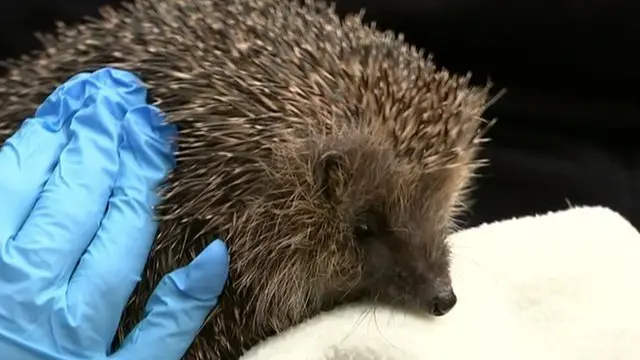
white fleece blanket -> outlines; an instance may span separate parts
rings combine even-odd
[[[606,208],[573,208],[575,209],[533,217],[528,217],[490,224],[459,232],[450,238],[455,255],[451,273],[459,301],[450,314],[440,318],[422,318],[380,308],[373,310],[356,306],[347,307],[326,313],[256,346],[244,356],[243,360],[277,359],[282,360],[397,360],[404,359],[453,360],[469,359],[488,360],[640,360],[640,234],[618,214]]]

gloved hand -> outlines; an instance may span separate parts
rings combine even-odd
[[[193,340],[209,311],[215,306],[227,277],[228,261],[227,249],[221,241],[215,241],[189,265],[166,276],[148,302],[146,317],[128,337],[121,348],[111,355],[109,351],[122,311],[141,274],[156,231],[152,208],[159,201],[154,191],[174,164],[170,138],[176,130],[163,124],[160,111],[146,104],[146,92],[140,81],[131,73],[107,68],[96,72],[77,75],[57,89],[0,149],[0,360],[113,360],[180,359]]]

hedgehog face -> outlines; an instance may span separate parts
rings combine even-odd
[[[335,263],[344,263],[343,267],[324,266],[324,269],[334,269],[332,284],[342,284],[332,288],[324,294],[328,301],[338,302],[342,299],[365,301],[425,312],[437,316],[443,315],[453,308],[456,302],[449,273],[450,255],[449,248],[445,240],[449,232],[450,216],[450,207],[457,193],[452,185],[452,173],[446,169],[425,171],[422,166],[401,159],[390,149],[365,141],[354,141],[349,144],[335,144],[320,151],[313,162],[314,178],[321,192],[320,198],[328,212],[323,218],[334,223],[321,226],[339,234],[339,243],[320,242],[317,247],[332,246],[340,249],[332,251],[334,258],[327,257],[318,261],[330,259]],[[344,261],[336,261],[337,257],[342,257]]]
[[[401,209],[391,207],[386,213],[373,210],[363,210],[362,215],[355,220],[353,239],[363,251],[363,270],[358,286],[362,299],[411,310],[426,311],[431,315],[440,316],[445,314],[455,306],[457,300],[452,288],[449,272],[449,248],[444,238],[444,233],[427,220],[420,221],[420,216],[429,216],[421,211],[411,215],[414,219],[398,217],[394,211]]]
[[[454,159],[442,166],[409,157],[390,142],[388,137],[370,129],[358,130],[347,129],[328,135],[311,136],[291,147],[279,147],[272,161],[265,164],[264,186],[248,201],[250,208],[236,222],[244,226],[235,226],[231,266],[235,291],[250,299],[248,305],[255,317],[254,323],[281,330],[317,313],[345,303],[364,302],[438,316],[447,313],[456,303],[449,272],[449,249],[446,239],[450,232],[452,214],[469,177],[464,166],[451,166],[458,160]]]

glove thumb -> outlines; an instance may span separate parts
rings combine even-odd
[[[148,301],[145,311],[145,317],[127,337],[119,350],[109,358],[116,360],[161,359],[171,360],[181,358],[194,340],[209,313],[217,304],[228,276],[229,259],[226,246],[221,240],[217,240],[212,243],[187,266],[176,270],[164,277]]]
[[[190,297],[203,302],[211,302],[213,306],[217,305],[218,298],[222,292],[223,288],[228,276],[228,269],[229,263],[226,245],[221,240],[216,240],[211,244],[187,266],[176,270],[168,275],[167,277],[179,291]]]

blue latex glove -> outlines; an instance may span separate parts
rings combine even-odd
[[[146,91],[140,81],[130,73],[107,68],[96,72],[79,74],[57,89],[39,108],[34,118],[28,119],[14,136],[6,141],[0,151],[0,360],[100,360],[180,359],[195,337],[208,313],[216,304],[227,277],[228,261],[227,249],[221,241],[215,241],[189,265],[166,276],[148,303],[146,317],[129,336],[117,352],[110,354],[109,349],[127,300],[139,280],[157,229],[152,210],[158,199],[154,191],[174,164],[172,147],[169,137],[175,134],[175,129],[162,124],[161,112],[146,103]]]

